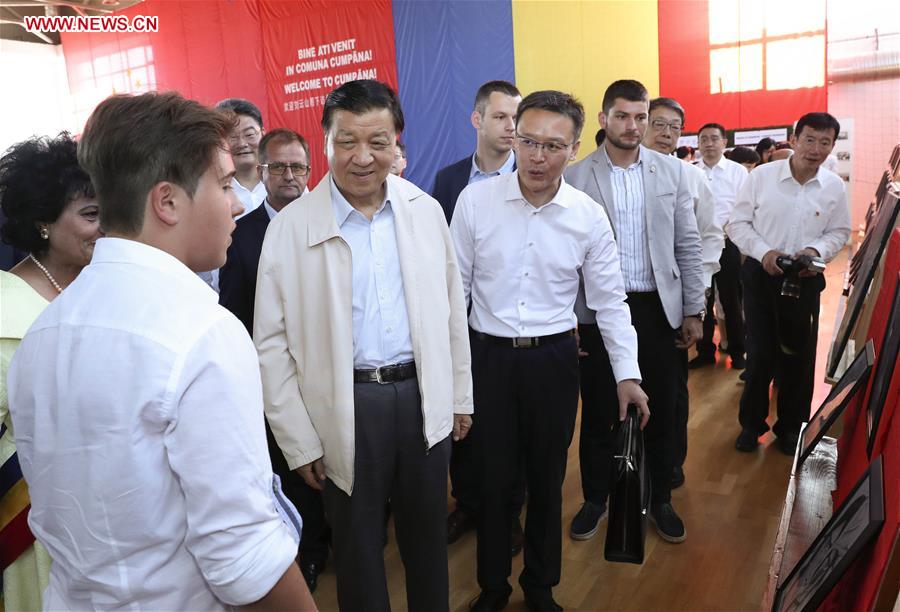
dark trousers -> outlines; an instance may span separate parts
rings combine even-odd
[[[668,503],[671,498],[671,476],[674,465],[675,415],[675,396],[678,365],[675,344],[676,332],[669,325],[657,292],[647,293],[629,293],[627,299],[638,340],[638,360],[642,376],[641,387],[648,396],[651,416],[643,432],[652,490],[652,504]],[[609,493],[614,439],[613,427],[618,418],[619,409],[614,374],[598,328],[594,325],[578,325],[582,349],[589,354],[581,360],[581,379],[582,411],[579,454],[584,500],[597,504],[605,503]]]
[[[750,333],[747,339],[747,378],[740,402],[739,422],[743,428],[761,435],[770,429],[766,423],[769,411],[769,388],[777,369],[781,372],[777,404],[777,421],[773,428],[776,435],[790,438],[798,435],[801,424],[809,418],[813,392],[818,325],[820,293],[825,287],[825,278],[821,275],[801,279],[800,298],[780,296],[783,278],[770,276],[756,259],[747,258],[742,268],[742,279],[744,286],[744,306]]]
[[[355,420],[354,481],[352,495],[347,495],[330,480],[325,481],[325,505],[332,527],[339,608],[346,611],[390,610],[383,555],[383,536],[386,503],[390,498],[398,545],[404,565],[408,610],[446,611],[449,607],[449,593],[446,533],[447,472],[450,452],[450,437],[429,449],[424,438],[420,396],[417,379],[413,378],[393,384],[359,383],[354,384]]]
[[[519,581],[525,591],[548,591],[560,581],[561,558],[562,485],[565,475],[568,448],[573,435],[578,402],[578,368],[577,349],[574,336],[534,348],[515,348],[492,343],[471,334],[475,413],[473,429],[480,467],[482,494],[482,510],[478,516],[477,573],[478,583],[483,590],[506,589],[511,571],[511,536],[509,526],[509,508],[523,455],[529,500],[525,529],[524,566]]]
[[[675,410],[674,467],[683,467],[687,455],[688,443],[689,397],[688,382],[688,349],[676,349],[677,371]]]
[[[300,513],[303,523],[301,539],[298,554],[301,564],[316,563],[321,569],[328,557],[330,537],[330,528],[326,520],[321,492],[309,487],[300,475],[289,469],[286,461],[267,423],[266,432],[273,472],[281,478],[282,490]]]
[[[478,462],[478,455],[474,441],[475,437],[471,431],[467,437],[459,441],[452,442],[452,448],[449,473],[451,484],[451,494],[456,501],[456,508],[472,516],[476,516],[481,509],[481,478]],[[510,507],[510,514],[512,518],[518,518],[524,505],[526,494],[524,456],[520,461],[520,468],[513,491]]]
[[[740,251],[727,237],[720,259],[720,271],[712,277],[712,284],[715,290],[710,292],[706,308],[707,315],[704,320],[703,329],[703,338],[697,342],[697,351],[699,356],[714,357],[716,348],[712,338],[716,321],[712,314],[715,301],[715,293],[717,293],[724,312],[728,345],[728,354],[733,355],[743,355],[745,351],[745,335],[742,308],[741,272]]]

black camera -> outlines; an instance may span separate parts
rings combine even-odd
[[[797,299],[800,297],[800,272],[807,271],[818,274],[824,273],[826,265],[823,259],[806,254],[802,254],[796,257],[786,256],[779,256],[776,260],[776,264],[784,273],[784,278],[780,295]]]

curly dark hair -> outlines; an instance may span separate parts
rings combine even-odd
[[[75,142],[66,131],[53,138],[48,136],[32,138],[11,146],[0,159],[0,203],[5,221],[0,229],[0,236],[4,242],[20,250],[38,254],[43,253],[48,247],[48,242],[40,237],[38,223],[54,223],[69,202],[79,197],[96,197],[89,175],[78,165]]]

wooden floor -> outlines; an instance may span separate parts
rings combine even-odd
[[[561,584],[553,591],[558,602],[567,610],[663,611],[758,610],[765,588],[768,568],[792,462],[774,446],[772,434],[765,434],[760,451],[748,455],[734,450],[733,443],[739,431],[737,412],[742,383],[721,358],[718,364],[691,372],[689,383],[691,398],[688,459],[685,466],[686,484],[673,492],[673,504],[685,522],[688,540],[676,546],[660,539],[651,525],[648,530],[646,557],[643,566],[607,563],[603,558],[605,522],[593,540],[579,543],[568,538],[568,525],[582,503],[576,436],[569,450],[568,472],[564,486],[563,563]],[[475,536],[472,531],[449,548],[450,610],[467,610],[467,603],[479,593],[475,575]],[[845,262],[843,256],[828,267],[828,286],[822,300],[815,408],[829,389],[821,377],[830,340]],[[404,573],[392,531],[385,556],[393,610],[406,610]],[[321,610],[337,610],[335,579],[331,565],[320,577],[315,598]],[[514,560],[511,581],[515,588],[507,610],[517,611],[526,609],[516,580],[522,568],[522,554]]]

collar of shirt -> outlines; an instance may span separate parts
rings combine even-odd
[[[217,302],[217,295],[209,290],[209,285],[199,276],[193,272],[183,263],[171,254],[157,248],[138,241],[120,238],[104,237],[97,240],[90,265],[109,263],[116,264],[127,263],[157,270],[171,276],[181,279],[192,289],[196,289],[198,296],[207,301]]]
[[[549,202],[534,209],[540,211],[553,204],[557,205],[563,208],[569,208],[573,200],[572,198],[574,189],[566,183],[564,178],[560,176],[560,185],[557,191]],[[522,193],[519,181],[518,169],[511,174],[507,184],[505,200],[508,202],[520,202],[529,207],[534,208],[532,204],[528,201]]]
[[[814,182],[818,183],[820,185],[822,184],[822,180],[823,167],[820,165],[815,175],[804,184],[800,184],[793,176],[790,166],[790,158],[783,160],[779,160],[769,163],[778,163],[783,164],[781,168],[779,168],[778,177],[779,182],[783,182],[788,180],[792,180],[797,184],[801,186]]]
[[[338,227],[342,227],[349,217],[354,213],[364,218],[362,214],[354,208],[338,189],[332,177],[330,180],[330,186],[333,210]],[[373,217],[379,215],[391,201],[390,186],[388,181],[385,181],[385,198]]]
[[[278,212],[270,205],[267,198],[262,202],[268,215],[270,221],[275,217]]]
[[[511,173],[515,165],[515,151],[510,150],[509,156],[502,166],[496,171],[489,173],[483,172],[478,166],[476,160],[477,153],[473,153],[469,178],[470,180],[477,176],[489,177],[496,176],[503,174]]]
[[[642,164],[641,147],[638,145],[638,156],[637,160],[626,168],[622,168],[613,164],[608,155],[607,149],[604,143],[604,145],[600,147],[602,150],[602,155],[611,171],[629,171],[641,166]]]

